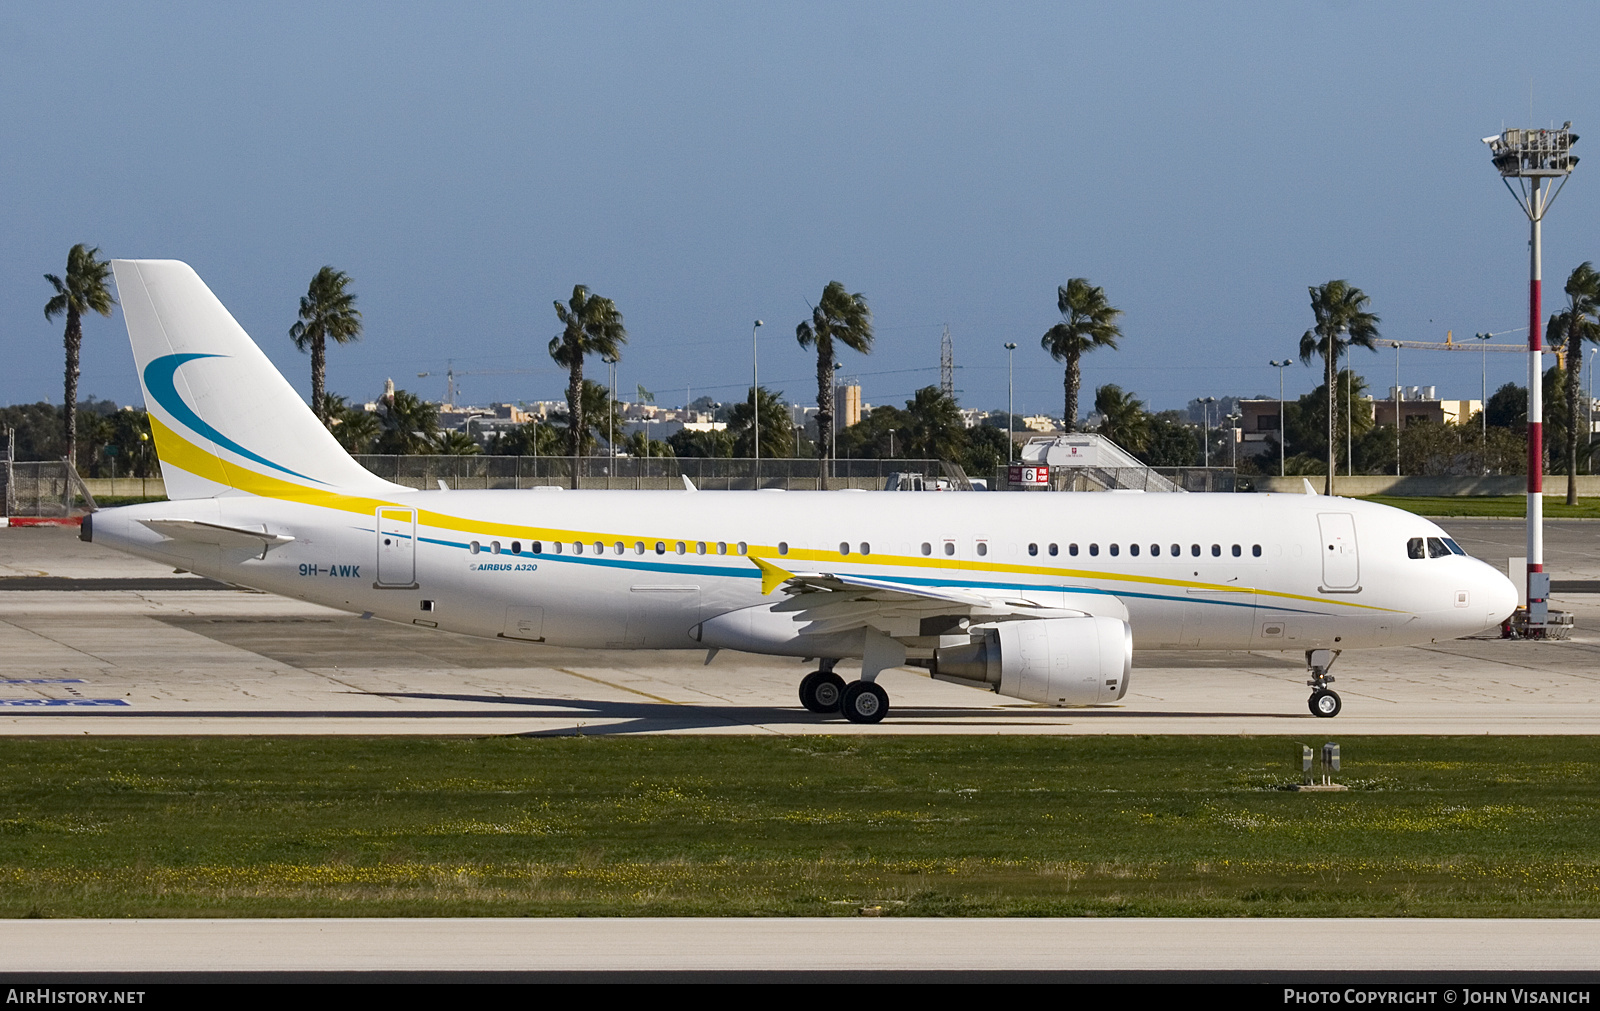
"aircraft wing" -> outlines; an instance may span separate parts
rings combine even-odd
[[[781,589],[789,598],[771,607],[774,612],[797,612],[801,620],[807,621],[806,634],[826,634],[864,627],[876,628],[897,639],[925,634],[923,619],[964,618],[974,623],[1097,615],[1127,619],[1126,607],[1116,597],[1093,594],[1048,594],[1057,600],[1048,603],[1011,592],[992,594],[966,589],[918,586],[851,575],[820,572],[791,573],[761,559],[753,559],[762,572],[764,594]]]
[[[139,521],[145,526],[169,539],[234,548],[249,548],[264,551],[295,541],[291,535],[269,533],[264,529],[255,529],[184,519],[148,519]]]

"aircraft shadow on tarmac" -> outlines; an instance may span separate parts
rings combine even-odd
[[[622,722],[534,731],[521,736],[602,736],[655,730],[665,726],[685,730],[767,725],[776,723],[850,727],[842,718],[794,708],[765,706],[710,706],[644,701],[625,701],[460,694],[391,692],[363,693],[389,698],[535,707],[549,711],[538,715],[572,719],[583,718]],[[1256,718],[1301,720],[1313,718],[1290,713],[1176,712],[1135,711],[1111,707],[1056,708],[1048,707],[1028,710],[1028,718],[1009,718],[991,709],[972,709],[952,707],[900,707],[891,711],[888,725],[946,727],[994,726],[1037,727],[1077,719],[1161,718],[1176,719]]]

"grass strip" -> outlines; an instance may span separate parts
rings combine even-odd
[[[1523,518],[1526,510],[1526,496],[1453,496],[1435,497],[1374,495],[1359,497],[1364,500],[1394,507],[1420,515],[1438,517],[1492,517]],[[1543,507],[1545,517],[1554,519],[1567,518],[1600,519],[1600,498],[1581,498],[1576,506],[1568,506],[1563,498],[1546,495]]]
[[[1600,808],[1593,802],[1600,755],[1589,737],[1342,738],[1349,793],[1290,793],[1294,739],[1222,737],[661,737],[593,738],[0,738],[0,916],[783,915],[1017,915],[1600,916]]]

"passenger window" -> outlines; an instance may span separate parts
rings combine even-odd
[[[747,553],[747,546],[746,542],[738,542],[737,549],[738,554],[742,556]]]
[[[1029,556],[1038,556],[1038,547],[1037,543],[1029,543],[1027,548]]]
[[[788,546],[786,542],[780,542],[778,546],[779,555],[787,555],[788,551]]]
[[[475,555],[480,553],[481,547],[479,541],[472,541],[469,545],[469,549],[470,553]]]
[[[699,555],[705,555],[707,549],[706,542],[697,542],[696,547],[696,553]]]
[[[1421,559],[1426,557],[1423,538],[1412,538],[1407,541],[1407,554],[1410,559]]]
[[[1069,544],[1069,555],[1074,557],[1078,555],[1079,551],[1079,546],[1075,543]]]
[[[499,541],[493,541],[491,544],[491,553],[497,555],[501,553],[501,547]]]
[[[1252,546],[1252,557],[1261,557],[1262,553],[1262,545],[1256,544]]]
[[[1201,546],[1198,544],[1191,544],[1191,555],[1198,558],[1201,554]]]
[[[1048,554],[1053,557],[1058,555],[1058,546],[1055,542],[1048,545]]]
[[[594,552],[598,555],[603,555],[605,550],[604,542],[600,541],[596,541],[594,544]]]
[[[538,541],[531,542],[531,552],[534,554],[542,554],[543,548],[542,542]]]
[[[982,557],[987,555],[987,543],[981,541],[976,544],[976,552],[978,556]]]
[[[626,549],[624,542],[619,541],[614,543],[614,551],[616,555],[623,555]]]
[[[1097,543],[1091,543],[1088,550],[1090,556],[1098,556],[1099,552],[1099,547]]]
[[[727,546],[726,542],[717,542],[716,546],[718,555],[727,555]]]
[[[1211,553],[1213,557],[1221,557],[1221,547],[1218,543],[1211,546]]]
[[[930,556],[932,551],[931,544],[927,542],[923,542],[921,545],[921,554],[924,556]]]
[[[870,555],[870,544],[867,542],[862,542],[859,546],[859,550],[862,555]]]
[[[955,553],[955,546],[954,542],[944,542],[944,554],[947,556],[953,556]]]
[[[1140,553],[1140,546],[1136,543],[1130,544],[1130,556],[1137,557]],[[1115,548],[1112,553],[1115,554]]]
[[[1241,557],[1242,553],[1241,545],[1235,544],[1231,547],[1231,552],[1234,557]]]
[[[513,541],[511,547],[512,554],[519,555],[522,553],[522,546],[520,541]]]
[[[563,543],[558,541],[552,543],[553,550],[555,554],[562,554],[564,549]]]
[[[1150,547],[1150,553],[1152,557],[1158,557],[1161,552],[1160,544],[1152,544]]]
[[[848,543],[842,542],[839,546],[839,552],[842,556],[846,556],[850,554],[850,547]]]
[[[642,555],[645,553],[646,549],[644,542],[640,541],[636,541],[634,547],[635,555]]]
[[[685,542],[675,542],[675,553],[681,556],[685,554],[687,549]]]
[[[1175,544],[1170,545],[1170,553],[1173,557],[1177,557],[1181,556],[1181,545],[1175,543]]]
[[[1449,550],[1445,545],[1442,539],[1435,537],[1429,537],[1427,540],[1428,554],[1430,558],[1444,557],[1450,554]]]
[[[1114,557],[1119,555],[1120,551],[1119,545],[1113,542],[1109,547],[1109,554]]]
[[[655,547],[655,553],[659,555],[664,555],[666,551],[666,547],[664,542],[656,542]]]

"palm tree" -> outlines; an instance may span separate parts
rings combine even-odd
[[[324,412],[336,441],[348,452],[353,454],[369,452],[379,435],[379,423],[377,415],[367,411],[358,406],[352,407],[342,395],[324,394]]]
[[[1072,278],[1065,287],[1058,287],[1058,310],[1063,320],[1051,327],[1042,337],[1041,344],[1057,361],[1065,364],[1064,385],[1064,428],[1069,433],[1076,430],[1081,379],[1080,356],[1099,347],[1117,348],[1117,341],[1122,335],[1115,321],[1122,311],[1107,304],[1103,288],[1091,285],[1086,278]]]
[[[438,412],[435,406],[404,390],[396,390],[391,398],[386,398],[380,403],[379,420],[381,431],[377,445],[378,453],[406,455],[426,455],[434,452],[434,439],[438,432]]]
[[[917,390],[912,400],[906,402],[899,451],[904,457],[956,461],[963,455],[969,444],[966,428],[955,400],[938,386],[928,386]]]
[[[329,266],[323,266],[312,279],[306,295],[300,299],[299,321],[290,328],[289,335],[298,349],[311,354],[312,390],[312,404],[319,420],[326,426],[330,423],[325,398],[326,343],[329,338],[342,345],[359,339],[362,331],[362,315],[355,307],[356,295],[346,290],[351,280],[348,275]]]
[[[582,444],[587,427],[585,423],[583,364],[585,356],[592,353],[620,360],[620,348],[628,339],[622,316],[611,299],[593,295],[585,285],[576,285],[568,303],[554,302],[555,311],[565,329],[549,342],[548,350],[552,358],[569,372],[568,392],[568,452],[573,458],[581,455]],[[572,489],[578,488],[579,475],[575,466],[571,478]]]
[[[110,264],[97,259],[98,247],[91,248],[79,243],[69,250],[65,280],[53,274],[43,275],[56,292],[43,309],[47,322],[64,313],[66,317],[64,338],[65,352],[65,424],[66,458],[77,466],[77,409],[79,368],[82,339],[81,316],[90,310],[108,318],[116,300],[106,286]]]
[[[432,439],[434,453],[442,455],[476,455],[482,453],[482,447],[468,434],[459,430],[439,431]]]
[[[1579,418],[1578,414],[1583,350],[1582,345],[1585,341],[1600,343],[1600,325],[1595,318],[1600,312],[1600,274],[1588,260],[1573,270],[1564,288],[1569,300],[1567,309],[1551,318],[1546,335],[1553,345],[1564,337],[1566,342],[1566,362],[1565,391],[1567,414],[1567,504],[1577,505],[1577,475]]]
[[[1143,403],[1113,383],[1096,388],[1095,409],[1103,418],[1098,433],[1134,455],[1144,453],[1149,446],[1150,422]]]
[[[577,431],[577,455],[583,456],[596,455],[605,434],[609,431],[613,434],[621,433],[624,426],[619,405],[605,385],[592,380],[583,379],[579,404],[582,429]],[[555,422],[566,430],[564,441],[570,449],[574,441],[573,414],[555,415]]]
[[[1338,375],[1337,365],[1339,356],[1346,346],[1353,345],[1376,351],[1375,341],[1381,336],[1377,328],[1380,318],[1366,309],[1371,298],[1345,280],[1332,280],[1322,285],[1308,287],[1315,326],[1303,334],[1300,341],[1300,360],[1307,365],[1319,353],[1324,359],[1328,403],[1327,448],[1327,471],[1324,494],[1332,495],[1335,466],[1334,439],[1335,420],[1334,389]]]
[[[819,302],[813,309],[810,321],[804,321],[796,327],[797,340],[803,349],[815,348],[817,353],[818,410],[817,421],[819,432],[818,455],[820,488],[827,489],[827,461],[835,455],[833,426],[834,400],[835,341],[862,354],[870,354],[873,337],[870,310],[862,293],[850,294],[839,281],[829,281]]]
[[[782,391],[774,392],[765,387],[759,387],[759,413],[755,415],[759,422],[760,452],[764,459],[777,459],[791,457],[794,447],[794,431],[789,411],[782,399]],[[750,457],[755,448],[752,421],[751,397],[747,396],[744,400],[731,405],[727,430],[735,436],[735,457]]]

